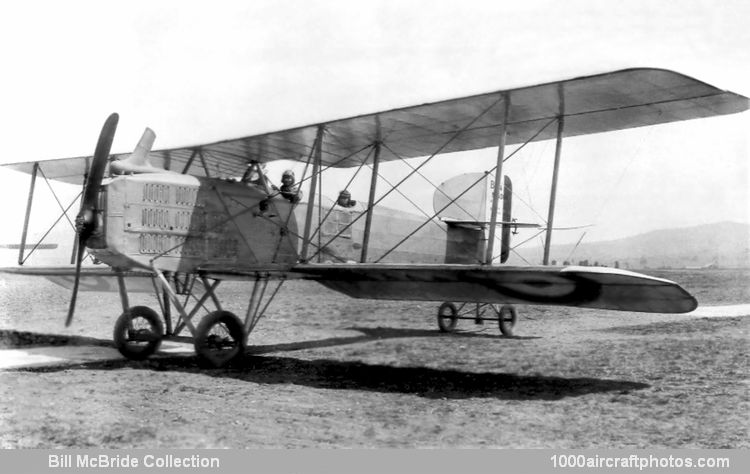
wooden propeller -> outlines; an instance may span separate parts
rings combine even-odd
[[[97,200],[110,152],[119,117],[118,113],[113,113],[106,120],[100,133],[91,165],[88,171],[84,187],[80,209],[76,219],[76,229],[78,236],[75,277],[73,289],[65,325],[69,327],[73,318],[76,303],[81,271],[81,266],[87,242],[96,229],[97,223]]]

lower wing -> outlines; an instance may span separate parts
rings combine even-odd
[[[61,267],[14,267],[0,268],[0,273],[42,277],[68,289],[72,289],[75,277],[75,267],[71,266]],[[107,292],[118,291],[117,274],[110,267],[82,267],[79,291],[98,291]],[[127,290],[131,292],[153,292],[154,288],[151,280],[152,274],[147,272],[137,271],[126,271],[121,273],[125,278]]]
[[[291,271],[304,274],[306,278],[316,280],[327,287],[356,298],[497,303],[556,305],[629,311],[664,313],[683,313],[693,311],[697,306],[696,299],[676,283],[668,280],[617,269],[597,267],[520,267],[465,265],[398,265],[334,264],[324,265],[309,264],[295,266]]]
[[[212,278],[231,280],[256,278],[261,275],[265,278],[300,278],[317,281],[327,287],[355,298],[466,302],[554,305],[629,311],[664,313],[683,313],[693,311],[697,306],[697,300],[675,282],[624,270],[599,267],[525,267],[461,265],[322,264],[302,264],[292,266],[257,268],[207,268],[201,272]],[[108,268],[83,268],[81,278],[81,291],[117,291],[116,273]],[[0,272],[44,277],[64,287],[72,287],[75,272],[72,267],[57,267],[35,268],[0,268]],[[128,291],[153,291],[150,272],[123,272]]]

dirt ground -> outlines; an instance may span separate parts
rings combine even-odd
[[[125,448],[254,447],[367,447],[726,448],[750,448],[748,318],[645,314],[530,306],[521,308],[515,337],[501,337],[496,324],[460,321],[458,334],[439,334],[434,317],[438,304],[348,299],[311,282],[287,282],[253,335],[246,356],[228,369],[205,369],[194,356],[159,355],[141,363],[122,359],[0,371],[0,448],[98,447]],[[0,349],[56,345],[111,345],[111,329],[120,310],[117,294],[82,293],[74,326],[62,327],[69,296],[66,290],[46,281],[17,276],[0,279]],[[750,303],[750,271],[658,275],[681,281],[705,305]],[[241,309],[249,287],[235,282],[220,290],[229,309]],[[149,295],[137,295],[130,303],[156,306]]]

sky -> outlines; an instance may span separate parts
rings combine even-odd
[[[4,142],[0,163],[91,155],[103,120],[114,110],[121,115],[113,152],[131,151],[146,125],[157,132],[156,148],[189,145],[254,134],[421,103],[633,67],[655,67],[675,70],[723,89],[750,96],[750,1],[705,1],[459,1],[132,1],[110,2],[69,0],[58,1],[3,2],[0,8],[0,128]],[[749,112],[735,115],[569,139],[564,142],[555,223],[561,226],[587,225],[586,241],[611,240],[662,228],[690,226],[725,221],[748,222],[750,211],[748,151]],[[555,143],[546,142],[530,146],[507,163],[505,171],[514,179],[516,218],[538,222],[546,218]],[[0,242],[18,242],[30,177],[0,169],[0,190],[6,223],[0,231]],[[495,150],[441,158],[424,173],[437,184],[458,173],[486,170],[493,166]],[[53,219],[57,205],[45,185],[38,184],[31,231],[40,234]],[[431,212],[431,187],[420,178],[408,182],[406,187],[421,208]],[[553,243],[577,242],[583,231],[556,232]],[[404,165],[388,164],[380,169],[391,181],[404,175]],[[55,186],[66,204],[77,190],[69,186]],[[272,178],[289,164],[277,163],[269,169]],[[387,204],[409,208],[397,195]],[[329,181],[332,196],[343,176]],[[366,191],[358,188],[354,197],[366,200]]]

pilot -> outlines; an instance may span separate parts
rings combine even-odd
[[[291,202],[295,204],[301,200],[302,194],[298,187],[295,183],[295,176],[293,170],[287,170],[283,172],[281,180],[282,184],[279,190],[282,196]]]
[[[339,195],[337,200],[337,204],[342,207],[348,208],[352,207],[356,205],[356,201],[351,199],[351,195],[349,191],[345,190],[342,190]]]
[[[251,163],[248,167],[243,176],[241,180],[243,183],[256,185],[261,187],[265,186],[264,181],[268,182],[268,179],[266,175],[266,167],[264,162],[259,165]],[[261,178],[261,172],[264,175]]]

